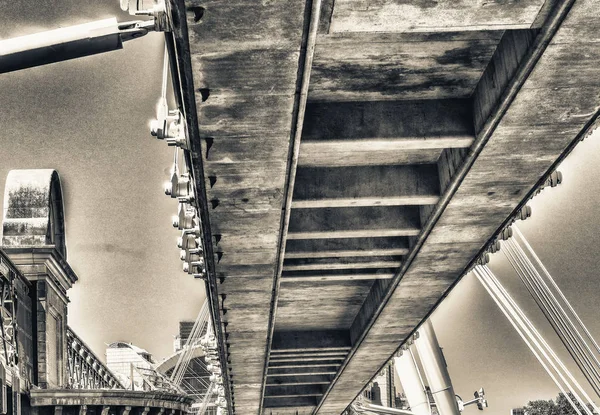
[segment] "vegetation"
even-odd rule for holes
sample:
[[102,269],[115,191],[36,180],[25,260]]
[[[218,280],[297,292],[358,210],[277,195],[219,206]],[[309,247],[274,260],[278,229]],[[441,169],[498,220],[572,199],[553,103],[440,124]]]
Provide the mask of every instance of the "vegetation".
[[[552,400],[540,400],[530,401],[523,409],[527,415],[577,415],[577,413],[571,405],[564,394],[561,393],[557,396],[556,401]],[[584,410],[571,393],[568,394],[572,400],[576,404],[582,415],[585,415]],[[598,414],[591,405],[588,405],[589,409],[594,413]]]

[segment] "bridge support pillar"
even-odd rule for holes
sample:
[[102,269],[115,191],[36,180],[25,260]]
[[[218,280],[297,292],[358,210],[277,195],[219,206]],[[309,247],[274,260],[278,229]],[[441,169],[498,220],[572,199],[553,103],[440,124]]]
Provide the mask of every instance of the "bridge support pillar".
[[65,387],[68,381],[67,368],[67,306],[68,302],[67,291],[77,279],[70,267],[54,248],[5,248],[5,250],[24,276],[32,283],[32,324],[34,363],[34,383],[43,388],[58,388]]
[[67,306],[68,302],[67,291],[78,279],[66,261],[66,251],[64,225],[64,211],[62,203],[62,190],[57,172],[53,170],[13,170],[8,175],[5,188],[2,247],[26,279],[31,283],[32,305],[31,316],[26,323],[25,331],[32,332],[33,341],[32,348],[24,353],[33,357],[33,382],[42,388],[64,388],[68,383],[67,366]]

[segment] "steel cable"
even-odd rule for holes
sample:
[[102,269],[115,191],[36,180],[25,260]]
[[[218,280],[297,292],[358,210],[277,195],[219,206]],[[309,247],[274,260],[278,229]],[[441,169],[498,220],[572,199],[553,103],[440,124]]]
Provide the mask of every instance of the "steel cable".
[[528,289],[530,293],[559,336],[561,340],[596,393],[600,396],[600,363],[583,337],[563,307],[554,295],[538,271],[522,249],[514,240],[508,240],[506,246],[506,254],[517,273]]
[[[531,321],[520,308],[488,267],[484,267],[484,270],[490,278],[496,285],[507,300],[510,305],[520,317],[528,329],[529,333],[535,337],[541,345],[541,351],[545,350],[574,385],[574,388],[556,368],[554,365],[552,365],[568,388],[583,406],[583,401],[574,390],[575,386],[588,402],[593,404],[589,396],[574,377],[547,342],[535,327]],[[586,413],[591,414],[586,406]],[[545,352],[544,355],[551,362],[552,362],[547,356]],[[565,396],[569,399],[568,395]]]
[[584,331],[589,340],[592,342],[598,353],[600,353],[600,347],[579,316],[564,295],[562,291],[556,283],[533,249],[517,226],[515,224],[513,228],[525,247],[536,262],[546,277],[563,301],[578,323]]
[[[535,328],[531,322],[510,296],[501,284],[489,269],[484,266],[476,266],[474,270],[477,277],[512,325],[554,382],[565,396],[577,413],[582,414],[566,392],[565,387],[574,395],[581,404],[581,399],[565,376],[569,377],[581,392],[585,393],[547,343]],[[587,415],[593,415],[585,405],[584,405]],[[559,381],[556,376],[561,377]],[[562,371],[556,366],[558,365]]]
[[594,376],[581,348],[577,346],[575,339],[566,324],[563,318],[559,315],[554,306],[550,303],[548,298],[541,290],[538,285],[523,267],[526,266],[514,257],[518,255],[513,251],[511,246],[508,244],[506,253],[522,281],[548,320],[567,349],[569,353],[590,383],[595,386]]

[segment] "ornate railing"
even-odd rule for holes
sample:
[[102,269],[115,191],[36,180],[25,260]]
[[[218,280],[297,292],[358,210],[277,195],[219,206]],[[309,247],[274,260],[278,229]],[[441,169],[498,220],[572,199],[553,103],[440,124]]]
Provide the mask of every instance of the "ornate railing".
[[74,389],[124,389],[122,384],[108,368],[72,330],[70,327],[67,327],[68,375],[68,387]]

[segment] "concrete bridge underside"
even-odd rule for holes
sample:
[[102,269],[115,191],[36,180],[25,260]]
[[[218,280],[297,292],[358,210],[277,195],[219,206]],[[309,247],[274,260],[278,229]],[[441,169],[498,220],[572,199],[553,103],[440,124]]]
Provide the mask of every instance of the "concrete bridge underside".
[[518,2],[461,0],[457,2],[337,0],[287,1],[172,0],[169,4],[176,30],[166,38],[177,55],[177,85],[192,138],[192,157],[209,243],[209,281],[213,305],[218,308],[233,410],[236,414],[340,414],[369,380],[445,296],[484,247],[570,147],[593,123],[600,107],[600,18],[595,0],[526,0]]

